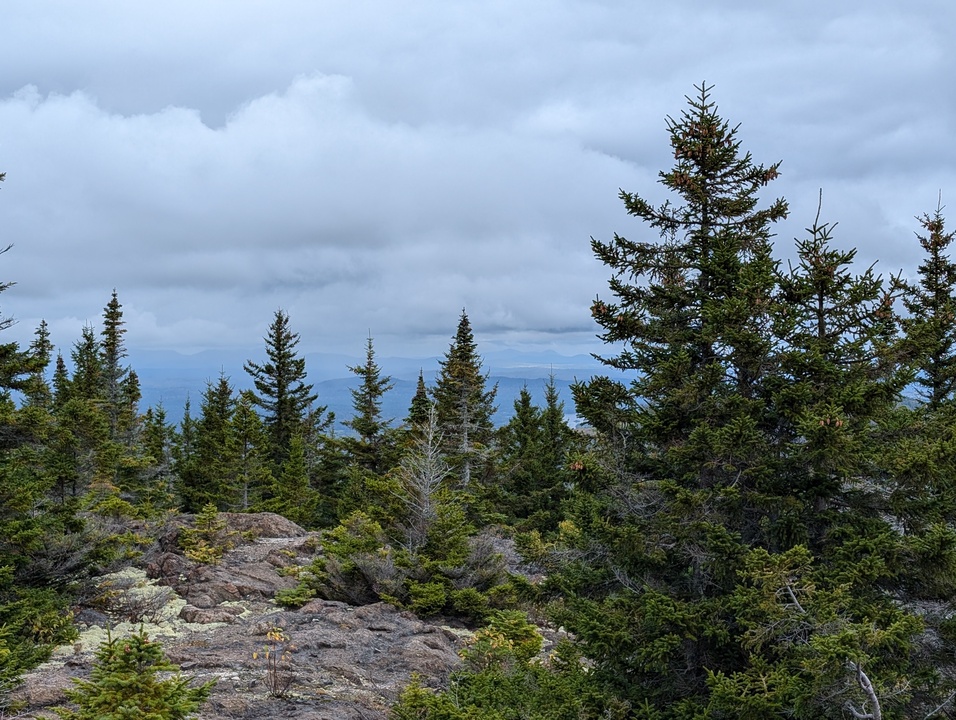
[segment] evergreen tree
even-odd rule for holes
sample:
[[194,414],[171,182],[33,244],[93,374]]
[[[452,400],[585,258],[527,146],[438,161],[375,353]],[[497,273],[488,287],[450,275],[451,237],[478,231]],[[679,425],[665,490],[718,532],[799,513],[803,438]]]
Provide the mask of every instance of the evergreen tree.
[[74,369],[70,385],[70,393],[71,397],[89,401],[101,406],[104,399],[104,371],[101,360],[100,346],[96,338],[93,327],[87,323],[81,331],[81,339],[75,342],[71,354]]
[[55,376],[57,433],[52,449],[56,459],[59,493],[62,500],[92,490],[101,493],[111,493],[117,490],[115,483],[120,451],[112,439],[104,392],[105,384],[100,345],[92,326],[88,324],[82,328],[80,339],[74,342],[71,352],[73,375],[68,381],[64,374],[65,365],[58,364]]
[[[57,709],[57,714],[65,720],[183,720],[193,716],[205,702],[215,681],[192,687],[190,679],[182,677],[178,672],[179,668],[167,659],[158,642],[151,640],[141,631],[126,638],[109,638],[96,650],[96,660],[89,680],[74,680],[75,687],[66,693],[70,700],[78,706],[78,710]],[[165,674],[175,672],[171,677]]]
[[[804,515],[798,525],[816,535],[832,531],[830,514],[836,507],[845,519],[848,508],[859,504],[861,487],[854,487],[853,478],[873,477],[882,445],[877,431],[893,412],[911,375],[898,338],[898,320],[893,310],[897,291],[887,287],[871,267],[858,277],[850,271],[856,250],[842,251],[831,246],[832,225],[819,223],[819,216],[808,231],[809,237],[797,242],[798,265],[780,276],[780,299],[783,311],[778,317],[777,330],[785,344],[780,356],[780,375],[767,385],[772,395],[778,455],[785,459],[775,475],[774,494],[795,496],[802,503]],[[793,530],[782,526],[784,549],[796,541],[812,544],[819,537],[792,537]],[[793,522],[788,513],[779,516],[785,527]]]
[[412,429],[422,426],[428,422],[430,408],[431,404],[422,371],[420,370],[415,392],[411,401],[407,417],[405,421],[406,425]]
[[174,495],[174,465],[176,434],[174,426],[168,422],[165,409],[161,403],[156,408],[148,408],[143,418],[142,442],[143,450],[149,459],[148,468],[143,477],[143,486],[140,490],[140,503],[149,508],[165,509],[172,507]]
[[265,424],[270,437],[273,464],[279,468],[289,452],[292,436],[307,432],[303,426],[307,419],[323,415],[325,408],[311,409],[318,396],[312,393],[312,385],[304,383],[306,376],[305,359],[296,355],[295,350],[300,340],[299,335],[291,330],[288,315],[280,309],[276,313],[265,340],[267,360],[263,365],[250,361],[243,366],[253,379],[257,392],[254,396],[256,405],[264,412]]
[[200,407],[200,416],[193,427],[192,449],[190,462],[179,470],[179,492],[187,512],[199,512],[206,504],[213,504],[219,509],[224,509],[233,503],[232,491],[236,473],[237,455],[232,420],[236,402],[233,389],[226,375],[221,375],[217,383],[208,382]]
[[272,476],[268,466],[268,440],[261,420],[254,408],[254,398],[252,392],[247,390],[240,393],[233,416],[232,422],[237,455],[237,471],[236,482],[238,491],[236,503],[241,511],[247,511],[258,502],[263,490],[272,483]]
[[956,262],[951,261],[948,251],[956,233],[945,231],[945,220],[942,214],[942,207],[939,203],[933,215],[925,214],[918,219],[925,234],[916,235],[926,255],[918,270],[919,282],[917,287],[907,287],[903,296],[905,307],[911,316],[906,323],[907,332],[918,348],[921,365],[916,381],[921,387],[921,396],[931,410],[937,410],[945,404],[952,404],[956,390]]
[[396,459],[395,454],[394,434],[390,430],[390,420],[383,418],[381,406],[383,395],[395,386],[389,376],[382,376],[380,366],[376,363],[372,338],[367,339],[366,360],[363,365],[349,367],[349,371],[361,378],[361,385],[356,389],[350,389],[354,412],[353,417],[344,423],[356,433],[357,437],[346,443],[353,462],[366,470],[376,473],[383,473],[393,465]]
[[[49,360],[48,344],[41,331],[32,347],[24,352],[16,342],[0,343],[0,629],[0,715],[5,707],[3,694],[21,671],[47,659],[54,645],[69,640],[73,629],[68,610],[71,600],[70,591],[83,576],[89,562],[89,537],[82,534],[82,522],[70,508],[60,508],[50,501],[50,491],[54,482],[45,447],[52,429],[48,412],[32,403],[17,409],[12,398],[12,392],[30,393],[36,389],[31,384]],[[0,321],[0,330],[8,328],[14,321],[5,316]],[[0,283],[0,292],[10,287],[12,283]]]
[[100,335],[99,354],[102,381],[102,393],[109,422],[111,440],[118,440],[121,432],[120,421],[125,403],[124,389],[130,370],[122,362],[127,356],[123,336],[126,332],[122,309],[115,288],[103,314],[103,328]]
[[526,385],[514,402],[514,414],[509,422],[498,431],[499,472],[500,507],[510,513],[511,519],[522,530],[554,531],[561,517],[560,506],[566,494],[564,466],[566,454],[570,447],[571,433],[564,420],[563,411],[552,376],[545,388],[546,408],[535,406]]
[[66,364],[61,353],[58,352],[54,368],[53,383],[53,406],[55,410],[59,410],[70,398],[72,384]]
[[494,402],[498,386],[486,390],[487,377],[482,371],[482,361],[478,354],[469,319],[463,309],[454,340],[440,364],[439,374],[432,392],[440,431],[446,451],[465,488],[471,485],[473,468],[485,453],[493,437],[492,417],[496,409]]
[[35,333],[35,337],[30,346],[29,352],[36,364],[36,368],[31,375],[28,383],[24,390],[25,405],[51,410],[53,403],[53,393],[46,379],[46,373],[52,359],[53,344],[50,340],[49,328],[45,320],[42,320]]
[[299,433],[292,437],[288,454],[271,486],[268,499],[261,502],[261,509],[279,514],[309,529],[314,526],[320,499],[318,493],[311,486],[306,464],[305,441]]
[[[570,592],[555,613],[594,663],[593,679],[649,718],[874,716],[874,698],[906,717],[947,695],[933,692],[933,664],[913,650],[920,622],[896,601],[916,586],[897,562],[901,556],[918,568],[931,558],[952,577],[956,537],[944,526],[912,538],[900,534],[900,517],[891,517],[892,472],[881,452],[900,419],[893,410],[908,376],[893,310],[894,296],[871,271],[854,277],[845,266],[853,257],[830,249],[827,226],[813,225],[810,239],[798,244],[799,267],[782,274],[771,256],[770,227],[787,213],[784,200],[757,210],[759,192],[777,175],[777,166],[757,166],[740,149],[736,128],[720,119],[704,85],[678,121],[668,120],[676,166],[659,179],[683,201],[656,209],[637,195],[621,193],[627,209],[660,234],[659,242],[591,241],[596,255],[614,271],[610,285],[617,302],[595,301],[592,310],[606,341],[624,346],[607,364],[638,375],[629,386],[603,377],[574,388],[578,409],[598,432],[594,452],[576,463],[573,522],[562,529],[568,563],[550,580]],[[893,695],[892,687],[912,687],[910,696]]]
[[196,450],[197,420],[192,416],[190,399],[188,394],[184,404],[183,416],[181,420],[173,449],[173,464],[176,490],[181,500],[184,500],[182,493],[183,478],[190,477],[193,472],[193,468],[196,462]]
[[[608,243],[591,239],[595,255],[614,272],[609,284],[617,303],[596,300],[591,307],[594,319],[603,328],[602,341],[624,344],[619,355],[604,359],[610,367],[639,373],[628,394],[642,401],[631,413],[628,432],[639,432],[629,450],[636,461],[656,465],[661,472],[706,487],[734,483],[741,473],[761,473],[739,449],[759,443],[756,423],[762,411],[758,390],[762,378],[772,367],[773,341],[770,329],[776,262],[771,258],[771,225],[787,216],[787,204],[781,198],[758,210],[759,191],[777,177],[779,163],[766,167],[754,164],[750,154],[742,152],[735,127],[719,117],[708,86],[702,84],[678,120],[667,119],[675,165],[670,171],[660,173],[660,184],[678,195],[684,204],[676,206],[667,201],[657,209],[637,194],[620,192],[628,214],[643,220],[660,240],[632,241],[617,235]],[[607,382],[602,379],[575,388],[579,408],[588,409],[587,396]],[[720,455],[734,455],[733,462],[722,462]]]
[[554,375],[551,374],[545,386],[545,406],[542,411],[541,419],[542,433],[542,459],[546,467],[556,470],[564,466],[567,454],[570,449],[573,434],[566,421],[564,403],[561,399],[557,388]]

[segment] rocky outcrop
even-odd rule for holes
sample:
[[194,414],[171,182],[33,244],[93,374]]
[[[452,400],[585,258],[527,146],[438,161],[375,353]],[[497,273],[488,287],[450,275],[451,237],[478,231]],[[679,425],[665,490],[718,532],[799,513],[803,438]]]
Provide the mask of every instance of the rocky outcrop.
[[[199,683],[215,678],[218,682],[200,715],[205,720],[239,720],[268,717],[295,720],[384,720],[389,705],[415,672],[434,685],[441,685],[457,663],[462,638],[467,632],[422,622],[413,615],[383,603],[359,607],[317,599],[297,610],[281,610],[272,600],[277,590],[295,585],[295,579],[279,573],[282,567],[306,562],[317,545],[315,536],[275,514],[223,514],[231,529],[245,534],[217,566],[194,563],[179,552],[176,537],[189,518],[176,519],[159,533],[157,542],[142,558],[142,568],[103,579],[102,584],[124,594],[123,608],[150,607],[145,630],[160,639],[169,657]],[[15,698],[26,703],[26,717],[53,717],[52,707],[66,703],[65,691],[73,678],[88,676],[97,644],[105,635],[104,625],[113,624],[113,636],[138,630],[140,622],[123,622],[99,608],[76,608],[82,635],[75,645],[58,649],[52,661],[27,675]]]
[[219,516],[227,522],[226,529],[237,546],[226,553],[219,564],[209,565],[193,562],[183,555],[178,546],[179,533],[189,520],[174,520],[160,535],[156,547],[145,555],[143,562],[148,576],[171,588],[193,608],[212,609],[224,602],[270,600],[279,589],[294,587],[298,582],[291,577],[278,575],[277,569],[295,564],[310,555],[317,543],[317,539],[291,521],[272,513],[245,514],[223,513]]

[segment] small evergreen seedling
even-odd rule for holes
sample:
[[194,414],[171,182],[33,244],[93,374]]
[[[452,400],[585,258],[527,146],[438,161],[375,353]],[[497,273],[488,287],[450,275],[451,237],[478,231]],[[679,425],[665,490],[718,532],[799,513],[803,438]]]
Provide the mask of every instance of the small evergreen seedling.
[[[79,707],[77,711],[59,708],[55,712],[65,720],[185,720],[198,710],[206,700],[215,681],[190,688],[191,678],[184,678],[178,672],[179,668],[167,659],[158,642],[149,640],[145,632],[141,630],[137,634],[121,639],[109,637],[96,651],[96,660],[89,680],[74,680],[75,688],[67,692],[69,699]],[[157,674],[170,671],[177,674],[161,679]]]

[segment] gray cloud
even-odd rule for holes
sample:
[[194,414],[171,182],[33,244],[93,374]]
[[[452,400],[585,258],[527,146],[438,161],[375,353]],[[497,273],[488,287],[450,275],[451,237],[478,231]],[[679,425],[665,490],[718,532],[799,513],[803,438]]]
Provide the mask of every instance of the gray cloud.
[[2,277],[18,281],[0,304],[21,321],[11,335],[27,341],[40,317],[50,322],[56,344],[67,348],[87,320],[97,321],[113,287],[124,304],[131,346],[188,350],[258,346],[276,307],[288,310],[307,350],[360,351],[369,330],[386,352],[441,353],[464,305],[483,343],[569,350],[597,350],[587,305],[606,288],[607,273],[590,255],[587,238],[642,234],[617,201],[619,187],[662,200],[656,172],[670,165],[664,117],[679,114],[695,82],[714,82],[714,97],[758,162],[783,161],[783,178],[772,191],[791,200],[792,218],[780,226],[781,256],[814,215],[818,189],[824,189],[824,217],[840,222],[837,239],[860,248],[860,262],[912,273],[918,261],[913,218],[956,192],[956,100],[947,82],[956,66],[946,28],[954,26],[956,8],[945,2],[875,2],[845,10],[831,3],[575,2],[349,3],[172,2],[158,5],[15,1],[7,4],[0,39],[9,60],[0,70],[0,168],[9,174],[0,196],[2,240],[16,245],[3,259]]

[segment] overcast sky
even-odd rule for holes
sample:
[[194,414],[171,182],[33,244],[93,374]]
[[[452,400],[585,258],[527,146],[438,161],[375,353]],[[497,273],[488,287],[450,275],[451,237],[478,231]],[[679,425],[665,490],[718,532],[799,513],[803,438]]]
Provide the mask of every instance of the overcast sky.
[[435,355],[445,351],[465,306],[482,348],[546,348],[568,353],[600,349],[587,305],[606,290],[608,272],[590,254],[589,237],[647,237],[645,228],[625,214],[617,196],[620,188],[661,200],[656,174],[671,165],[664,117],[679,114],[696,83],[710,82],[723,117],[740,125],[740,138],[758,163],[784,162],[770,194],[787,197],[793,214],[777,228],[781,257],[814,216],[819,188],[824,192],[823,219],[839,222],[835,238],[883,271],[913,274],[919,257],[914,216],[935,209],[939,192],[956,228],[956,4],[949,0],[773,0],[468,1],[174,0],[159,2],[4,0],[0,15],[0,127],[0,243],[15,245],[0,261],[0,279],[18,283],[0,297],[0,309],[20,322],[4,335],[27,342],[42,317],[65,355],[87,321],[98,324],[113,287],[124,307],[130,348],[196,350],[259,347],[276,308],[287,310],[306,350],[361,354],[370,331],[380,354]]

